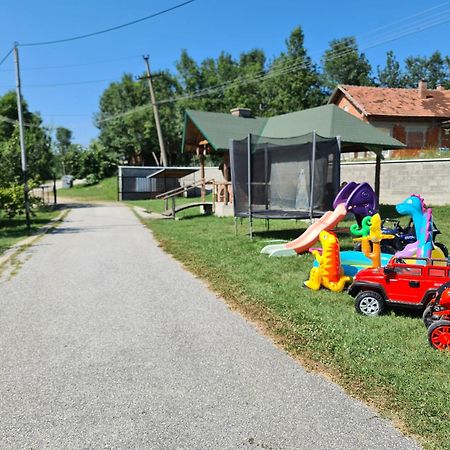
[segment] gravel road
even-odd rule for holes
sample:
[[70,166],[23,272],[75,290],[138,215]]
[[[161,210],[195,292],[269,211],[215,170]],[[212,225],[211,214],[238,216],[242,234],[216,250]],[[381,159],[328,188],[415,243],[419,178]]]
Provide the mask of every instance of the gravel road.
[[151,235],[125,206],[95,206],[73,208],[63,224],[27,250],[20,268],[0,281],[0,449],[68,449],[101,448],[128,449],[414,449],[419,445],[406,438],[369,408],[349,397],[337,386],[318,375],[309,373],[261,334],[176,262],[160,250]]

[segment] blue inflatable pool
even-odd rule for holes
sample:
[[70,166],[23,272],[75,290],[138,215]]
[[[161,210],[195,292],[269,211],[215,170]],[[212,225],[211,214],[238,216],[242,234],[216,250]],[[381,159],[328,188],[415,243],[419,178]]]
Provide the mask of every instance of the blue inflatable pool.
[[[365,256],[362,252],[356,251],[341,251],[340,254],[341,264],[343,268],[345,275],[353,277],[357,273],[361,270],[367,268],[371,267],[371,260]],[[393,255],[381,253],[381,262],[382,266],[386,266]],[[317,267],[318,265],[317,261],[314,261],[314,267]]]

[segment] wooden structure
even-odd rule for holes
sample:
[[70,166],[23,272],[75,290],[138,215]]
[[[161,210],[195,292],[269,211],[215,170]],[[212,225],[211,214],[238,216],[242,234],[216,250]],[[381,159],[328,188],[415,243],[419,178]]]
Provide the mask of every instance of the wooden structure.
[[[304,135],[316,131],[318,135],[326,138],[341,137],[341,152],[362,152],[372,151],[376,153],[381,162],[381,150],[394,149],[403,149],[405,145],[392,137],[337,107],[333,104],[268,118],[256,118],[251,116],[249,110],[242,108],[233,109],[231,114],[188,110],[186,111],[182,145],[182,151],[197,154],[200,161],[200,165],[204,167],[204,158],[208,153],[222,156],[221,168],[225,182],[231,181],[229,174],[229,141],[244,139],[250,134],[270,138],[285,138]],[[377,165],[375,176],[375,187],[379,187],[380,165]]]

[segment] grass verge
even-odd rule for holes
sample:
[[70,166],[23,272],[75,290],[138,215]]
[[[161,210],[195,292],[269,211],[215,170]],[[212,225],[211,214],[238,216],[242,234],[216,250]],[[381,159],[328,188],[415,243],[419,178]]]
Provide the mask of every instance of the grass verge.
[[[428,346],[426,330],[419,316],[396,311],[375,319],[360,316],[355,313],[352,298],[346,293],[338,294],[323,290],[315,293],[300,286],[308,276],[313,260],[309,254],[291,258],[272,258],[259,254],[260,249],[271,239],[293,239],[307,226],[300,222],[271,221],[271,232],[265,231],[263,221],[255,221],[256,232],[254,241],[249,241],[245,227],[238,226],[238,235],[234,236],[233,218],[199,217],[187,209],[177,221],[145,221],[165,249],[194,273],[206,280],[214,291],[218,292],[232,305],[249,318],[259,323],[276,342],[311,368],[326,374],[343,386],[348,392],[374,406],[386,417],[394,421],[404,431],[417,437],[427,449],[450,449],[450,354],[434,351]],[[440,241],[450,246],[450,207],[435,207],[434,218],[443,233]],[[348,235],[340,234],[341,249],[352,248],[352,242]],[[387,208],[381,213],[385,217],[392,214],[392,209]]]
[[[25,216],[18,216],[12,219],[3,216],[0,211],[0,255],[6,251],[9,248],[19,241],[29,236],[27,231]],[[31,218],[31,230],[33,234],[40,228],[45,225],[51,220],[57,216],[62,211],[47,207],[43,207],[34,211],[34,214]]]
[[109,202],[113,201],[117,201],[117,177],[111,177],[100,181],[99,183],[91,186],[77,185],[71,188],[58,189],[58,195],[64,198],[69,198],[78,201],[105,201]]

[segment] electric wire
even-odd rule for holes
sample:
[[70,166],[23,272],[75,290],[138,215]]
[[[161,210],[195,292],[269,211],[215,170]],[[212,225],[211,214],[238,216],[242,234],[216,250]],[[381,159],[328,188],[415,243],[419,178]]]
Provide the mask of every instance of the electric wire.
[[[257,82],[266,79],[274,78],[293,71],[308,67],[313,64],[310,60],[306,64],[303,60],[301,63],[296,63],[266,72],[262,71],[260,75],[245,76],[216,85],[205,88],[191,94],[165,99],[157,102],[157,104],[162,104],[195,98],[224,91],[225,89],[244,84]],[[420,32],[431,27],[450,21],[450,16],[446,17],[450,11],[447,10],[435,17],[423,19],[417,23],[415,21],[391,32],[381,39],[379,34],[373,43],[360,48],[360,52],[382,44],[388,42],[399,39],[405,36]],[[96,118],[96,123],[100,123],[105,122],[146,110],[152,107],[152,104],[136,107],[124,112],[113,115],[100,119]],[[377,30],[383,29],[389,27],[394,24],[401,23],[416,17],[422,16],[426,13],[437,9],[450,3],[450,0],[442,4],[376,29],[361,36],[368,36],[372,34]],[[353,52],[353,48],[343,51],[337,51],[329,53],[325,59],[328,61],[342,57],[349,53]],[[75,84],[86,84],[92,82],[99,82],[108,80],[92,80],[90,81],[72,83]],[[48,87],[65,84],[61,83],[53,85],[36,85],[33,87]],[[56,114],[46,114],[46,116],[64,116]],[[12,53],[12,49],[4,58],[4,60]],[[193,1],[191,1],[178,5],[178,7],[182,6]]]
[[[33,71],[56,70],[70,68],[86,67],[87,66],[106,64],[113,62],[125,61],[130,60],[134,60],[141,57],[141,55],[133,55],[135,56],[130,56],[118,58],[103,60],[81,63],[63,65],[51,66],[22,67],[20,72]],[[13,72],[15,69],[4,69],[0,71],[1,72]]]
[[196,0],[188,0],[184,2],[171,7],[141,18],[119,25],[102,30],[98,31],[56,40],[46,41],[34,42],[19,44],[22,47],[30,47],[51,45],[69,42],[83,39],[107,33],[121,29],[156,17],[172,11],[187,5],[194,2]]
[[10,49],[7,53],[0,61],[0,66],[4,63],[13,52],[14,51],[14,47]]

